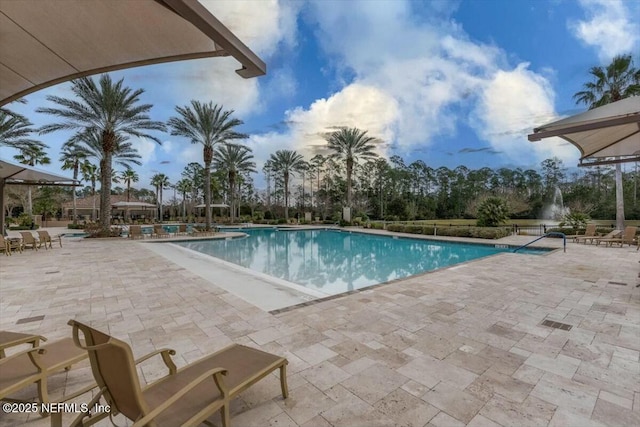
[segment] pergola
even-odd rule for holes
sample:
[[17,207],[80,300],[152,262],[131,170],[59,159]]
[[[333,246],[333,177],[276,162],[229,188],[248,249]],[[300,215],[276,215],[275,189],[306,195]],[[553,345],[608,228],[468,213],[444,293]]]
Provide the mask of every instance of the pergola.
[[[196,0],[145,0],[125,1],[103,0],[17,0],[0,2],[0,106],[47,87],[83,76],[158,63],[201,58],[231,56],[241,64],[237,73],[246,79],[266,74],[266,64],[203,6]],[[60,185],[65,181],[72,185],[74,180],[24,167],[25,172],[31,169],[35,174],[34,185]],[[11,171],[0,172],[0,230],[4,230],[4,186]]]
[[548,124],[535,129],[533,134],[528,135],[529,141],[537,141],[550,137],[561,137],[577,147],[581,153],[579,166],[588,166],[640,161],[640,96],[635,96],[589,110],[585,112],[560,120]]

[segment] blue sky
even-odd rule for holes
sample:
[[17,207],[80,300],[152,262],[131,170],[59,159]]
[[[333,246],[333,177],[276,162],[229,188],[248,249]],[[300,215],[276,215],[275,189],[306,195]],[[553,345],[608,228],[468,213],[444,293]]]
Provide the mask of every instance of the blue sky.
[[[200,1],[267,63],[267,76],[246,80],[234,73],[239,64],[231,58],[214,58],[150,66],[112,73],[115,78],[124,78],[127,86],[146,89],[142,101],[154,104],[151,115],[155,120],[166,120],[174,114],[174,108],[193,99],[221,104],[245,122],[240,130],[251,135],[246,142],[253,150],[259,171],[269,155],[279,149],[296,149],[308,159],[317,153],[324,153],[322,134],[335,126],[356,126],[379,138],[378,152],[383,156],[400,155],[407,164],[420,158],[432,167],[513,167],[536,168],[543,159],[556,155],[569,166],[577,165],[578,150],[559,139],[528,143],[526,136],[535,127],[586,108],[575,104],[572,97],[589,77],[587,73],[590,66],[607,64],[615,54],[633,53],[637,68],[640,64],[640,1],[592,0],[520,0],[430,1],[414,2],[401,0],[335,1],[211,1]],[[150,176],[161,171],[174,183],[187,163],[202,160],[202,147],[168,134],[159,134],[162,146],[146,140],[134,141],[143,156],[143,167],[136,168],[141,178],[135,187],[149,187]],[[33,111],[38,107],[47,105],[46,94],[69,96],[69,84],[63,84],[27,96],[28,104],[8,106],[28,116],[38,127],[53,119]],[[69,135],[59,133],[40,137],[49,146],[53,164],[42,168],[59,173],[59,148]],[[10,159],[15,153],[3,147],[0,156]],[[260,173],[255,177],[258,187],[263,183]]]

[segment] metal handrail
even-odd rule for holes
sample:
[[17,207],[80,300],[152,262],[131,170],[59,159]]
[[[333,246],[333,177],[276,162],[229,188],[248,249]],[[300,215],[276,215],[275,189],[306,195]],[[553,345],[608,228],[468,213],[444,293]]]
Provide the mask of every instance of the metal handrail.
[[557,235],[562,236],[563,240],[563,248],[565,253],[566,251],[566,236],[564,233],[558,232],[549,232],[547,233],[546,233],[542,236],[528,243],[517,248],[513,250],[514,254],[515,252],[528,246],[537,241],[549,236],[553,235]]

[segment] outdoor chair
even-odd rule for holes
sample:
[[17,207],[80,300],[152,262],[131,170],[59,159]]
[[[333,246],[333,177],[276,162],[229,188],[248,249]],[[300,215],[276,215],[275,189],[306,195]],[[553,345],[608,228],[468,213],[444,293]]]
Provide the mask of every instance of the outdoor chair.
[[170,237],[170,234],[164,229],[162,225],[158,224],[157,224],[153,226],[153,237],[160,238],[166,238]]
[[597,235],[583,238],[585,245],[587,241],[588,240],[590,244],[602,239],[606,239],[618,237],[622,232],[619,230],[613,230],[608,233],[604,235],[599,236]]
[[12,250],[15,249],[22,252],[22,244],[20,239],[8,238],[3,237],[5,236],[0,235],[0,251],[4,251],[6,256],[12,255]]
[[47,242],[49,246],[49,248],[52,248],[52,240],[55,240],[59,242],[61,248],[62,246],[62,238],[60,235],[50,236],[47,230],[39,230],[37,231],[41,245],[44,244],[45,249],[47,249]]
[[579,239],[583,240],[589,237],[592,237],[596,235],[596,224],[587,224],[584,234],[568,235],[566,237],[567,239],[572,238],[576,243]]
[[129,238],[132,239],[144,239],[144,235],[143,235],[141,226],[139,225],[132,225],[130,226],[129,227]]
[[632,245],[636,237],[637,227],[633,226],[627,226],[624,231],[619,237],[603,238],[596,240],[598,246],[601,242],[607,244],[607,246],[613,246],[614,243],[618,244],[619,242],[621,248],[625,244]]
[[186,235],[188,235],[187,226],[186,224],[179,224],[178,227],[177,231],[175,232],[175,236]]
[[39,335],[20,333],[8,331],[0,331],[0,358],[6,357],[5,350],[9,348],[24,344],[31,344],[32,347],[36,347],[40,344],[40,340],[45,341],[47,339]]
[[30,247],[36,251],[37,251],[41,243],[37,241],[31,232],[25,231],[20,231],[20,233],[22,237],[22,246],[23,248]]
[[[67,338],[46,345],[29,349],[0,359],[0,400],[16,401],[9,396],[33,384],[37,384],[38,399],[40,403],[49,403],[48,388],[48,377],[64,370],[69,370],[72,365],[88,358],[88,353],[75,345],[71,338]],[[63,401],[75,398],[94,388],[95,383],[74,393],[65,395]],[[41,413],[45,417],[47,414]]]
[[[237,395],[275,370],[280,368],[280,385],[284,399],[288,396],[286,377],[287,359],[242,345],[234,344],[177,370],[170,356],[175,354],[174,350],[162,349],[134,361],[132,350],[128,344],[74,320],[68,322],[73,328],[73,338],[78,346],[88,351],[93,374],[100,390],[87,407],[94,407],[103,397],[113,413],[120,413],[133,422],[133,427],[152,426],[198,426],[220,410],[223,426],[230,427],[229,403]],[[166,376],[142,388],[136,369],[136,364],[160,354],[169,372]],[[79,415],[71,424],[72,427],[92,425],[108,415],[88,412]],[[86,347],[80,342],[80,331],[86,341]]]

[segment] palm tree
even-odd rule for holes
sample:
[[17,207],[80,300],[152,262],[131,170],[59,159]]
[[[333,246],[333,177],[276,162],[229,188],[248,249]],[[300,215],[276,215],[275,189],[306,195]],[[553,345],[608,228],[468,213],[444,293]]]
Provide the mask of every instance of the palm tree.
[[175,188],[181,193],[182,197],[183,213],[182,211],[183,220],[187,221],[186,220],[186,205],[187,195],[193,191],[193,182],[187,178],[183,178],[177,182]]
[[[96,201],[95,197],[96,193],[96,181],[100,178],[99,170],[98,166],[91,163],[86,159],[80,166],[81,173],[84,181],[91,182],[92,206],[92,221],[96,221]],[[103,189],[100,190],[103,191]],[[110,205],[109,208],[110,211]]]
[[[44,165],[49,164],[51,160],[42,148],[38,146],[29,145],[20,149],[20,154],[15,155],[14,159],[23,164],[33,166],[40,164]],[[27,212],[30,217],[33,213],[32,190],[32,185],[27,185]]]
[[213,162],[214,167],[221,171],[226,171],[229,184],[229,193],[231,217],[231,222],[234,222],[236,207],[235,199],[236,184],[238,176],[251,172],[255,173],[255,162],[253,162],[253,156],[250,148],[242,145],[230,144],[224,144],[217,149],[215,154],[216,156]]
[[165,174],[161,173],[156,173],[158,174],[153,175],[150,183],[155,186],[156,190],[156,198],[159,205],[159,209],[160,221],[161,223],[163,220],[163,189],[170,185],[169,178]]
[[346,183],[347,189],[346,206],[351,207],[352,176],[354,164],[361,158],[372,158],[376,156],[373,150],[376,147],[371,143],[377,140],[373,137],[367,136],[367,131],[362,131],[356,128],[343,128],[330,134],[326,138],[329,148],[335,152],[332,156],[337,159],[343,159],[346,163]]
[[130,195],[131,183],[134,182],[134,183],[139,181],[139,177],[137,173],[132,169],[128,168],[121,172],[121,178],[123,181],[127,186],[127,202],[131,201],[130,200]]
[[279,150],[272,154],[271,155],[269,160],[273,170],[282,174],[284,185],[284,191],[285,219],[289,219],[288,213],[289,201],[289,179],[301,167],[304,162],[302,155],[292,150]]
[[[85,154],[76,144],[67,142],[68,143],[63,144],[61,154],[59,161],[63,163],[62,168],[64,170],[73,170],[73,178],[74,182],[77,181],[80,168],[81,161],[87,158]],[[72,188],[73,206],[73,225],[77,225],[77,196],[75,187]]]
[[168,124],[172,130],[170,134],[189,138],[193,144],[203,144],[204,175],[205,181],[204,185],[206,225],[207,230],[211,228],[211,165],[214,153],[214,149],[217,144],[225,144],[232,140],[239,139],[246,139],[248,135],[236,132],[234,128],[243,124],[242,120],[231,118],[234,110],[223,111],[222,106],[214,105],[210,102],[206,104],[192,99],[191,106],[176,107],[177,117],[170,118]]
[[150,139],[160,144],[160,140],[144,131],[150,130],[165,131],[164,123],[150,120],[148,113],[153,105],[140,103],[140,97],[145,91],[141,89],[134,90],[125,86],[122,79],[114,83],[108,74],[103,74],[98,80],[98,85],[93,79],[85,77],[72,81],[71,90],[76,97],[72,99],[49,95],[47,100],[58,105],[52,108],[39,108],[35,111],[60,117],[63,122],[43,126],[39,133],[48,133],[60,130],[74,130],[93,134],[99,138],[102,155],[100,166],[101,196],[100,201],[100,222],[104,231],[108,232],[110,225],[110,204],[112,160],[114,152],[118,150],[120,138],[132,136]]
[[[574,97],[577,103],[585,103],[591,109],[617,101],[628,97],[640,95],[640,69],[634,69],[632,55],[620,55],[613,58],[612,62],[604,68],[599,66],[592,67],[589,72],[595,80],[584,84],[584,90],[576,93]],[[618,229],[623,229],[625,220],[622,175],[621,164],[617,162],[615,171],[616,193],[616,225]]]
[[17,149],[49,148],[45,144],[39,141],[29,138],[30,134],[35,131],[32,127],[32,123],[24,116],[5,109],[0,112],[0,145]]

